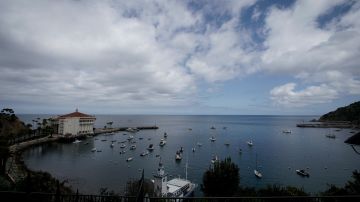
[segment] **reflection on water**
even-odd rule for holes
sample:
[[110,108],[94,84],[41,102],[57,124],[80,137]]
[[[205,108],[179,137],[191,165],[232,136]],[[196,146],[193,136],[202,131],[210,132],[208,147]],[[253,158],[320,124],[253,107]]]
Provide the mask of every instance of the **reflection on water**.
[[[211,164],[212,155],[217,155],[222,159],[229,156],[240,166],[240,185],[260,187],[270,184],[291,185],[301,187],[310,192],[316,192],[324,190],[328,184],[343,185],[351,176],[353,170],[360,168],[360,156],[355,153],[351,147],[343,143],[350,135],[349,130],[333,131],[338,135],[336,139],[325,138],[330,129],[296,128],[295,124],[304,120],[309,120],[318,117],[250,116],[97,116],[97,128],[108,121],[114,121],[114,126],[135,126],[152,125],[156,122],[160,129],[156,130],[145,130],[134,134],[137,148],[129,151],[128,133],[120,132],[113,135],[100,135],[93,138],[89,138],[77,144],[70,143],[66,144],[54,143],[35,147],[25,151],[23,155],[26,163],[31,169],[48,171],[54,176],[63,180],[68,180],[71,185],[83,193],[98,193],[100,188],[106,187],[117,192],[123,192],[126,180],[140,178],[140,169],[145,169],[145,177],[151,178],[156,170],[159,159],[157,155],[161,156],[167,173],[173,177],[181,176],[185,178],[185,164],[188,160],[188,178],[198,184],[202,182],[202,174]],[[258,157],[258,166],[263,175],[263,179],[257,179],[253,174],[256,153]],[[295,169],[307,169],[310,174],[310,178],[303,178],[295,174]],[[179,163],[175,162],[175,154],[180,147],[184,148],[183,160]],[[154,151],[142,158],[140,155],[150,144],[154,144]],[[168,135],[164,148],[158,145],[165,131]],[[122,154],[119,142],[126,141],[126,152]],[[253,140],[254,146],[250,147],[245,143],[249,140]],[[289,134],[282,133],[282,129],[289,129],[293,132]],[[216,137],[215,143],[208,140],[212,136]],[[126,162],[128,157],[134,157],[134,161]],[[94,147],[102,152],[90,152]],[[198,189],[196,195],[202,195]],[[114,140],[114,147],[109,147]],[[202,143],[201,147],[197,146],[198,142]],[[213,125],[217,129],[210,129]],[[197,149],[192,153],[193,147]],[[243,153],[238,153],[241,148]],[[224,143],[229,143],[228,147]]]

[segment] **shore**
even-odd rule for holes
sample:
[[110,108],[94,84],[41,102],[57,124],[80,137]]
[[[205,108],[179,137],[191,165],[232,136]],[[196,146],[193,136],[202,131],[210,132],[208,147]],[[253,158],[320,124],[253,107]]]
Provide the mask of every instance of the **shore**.
[[309,122],[305,123],[301,123],[296,125],[297,127],[306,128],[360,128],[360,126],[356,124],[352,124],[351,122]]

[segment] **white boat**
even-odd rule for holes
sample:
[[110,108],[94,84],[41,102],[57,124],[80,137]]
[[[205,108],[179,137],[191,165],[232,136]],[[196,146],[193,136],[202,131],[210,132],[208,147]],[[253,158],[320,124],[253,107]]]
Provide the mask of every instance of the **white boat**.
[[96,152],[97,149],[96,148],[92,148],[91,151],[92,152]]
[[153,144],[150,144],[147,149],[149,152],[150,150],[150,152],[154,150]]
[[310,176],[309,173],[308,174],[305,170],[301,169],[297,169],[299,170],[296,170],[296,173],[301,176],[308,177]]
[[129,132],[130,132],[134,133],[139,131],[139,129],[135,128],[127,128],[126,131]]
[[122,154],[126,154],[124,153],[127,151],[123,150],[118,153]]
[[195,152],[195,148],[193,146],[192,151],[193,152]]
[[256,165],[254,171],[255,176],[258,178],[262,178],[262,173],[258,170],[257,165],[257,153],[256,155]]
[[131,135],[126,139],[130,141],[131,140],[135,137]]
[[120,148],[125,148],[126,146],[127,145],[124,144],[120,145]]
[[112,149],[114,147],[114,143],[113,142],[110,146]]
[[247,141],[248,146],[252,147],[253,145],[253,144],[252,140],[248,140],[250,141]]
[[177,151],[175,157],[176,162],[177,161],[181,161],[182,159],[181,152],[179,151]]
[[201,147],[202,145],[203,144],[199,142],[198,141],[197,146]]
[[284,130],[281,132],[288,134],[292,133],[292,131],[288,129]]
[[145,151],[141,153],[140,156],[145,156],[149,154],[149,152],[147,151]]
[[136,145],[131,145],[130,148],[130,150],[135,150],[136,149]]
[[[193,183],[187,179],[187,162],[186,165],[186,175],[185,179],[180,178],[175,178],[168,181],[167,177],[169,176],[166,174],[163,166],[160,159],[158,171],[157,172],[154,176],[154,195],[157,197],[188,197],[192,195],[193,195],[196,185],[197,184]],[[180,199],[175,199],[175,201],[183,201]]]
[[216,138],[213,136],[209,138],[211,142],[212,140],[212,142],[216,141]]
[[76,143],[75,144],[82,142],[81,141],[77,139],[72,143]]
[[254,173],[257,178],[262,178],[262,174],[257,170],[255,168]]
[[214,155],[211,161],[212,165],[213,164],[217,162],[219,162],[218,156],[215,155],[215,157]]
[[128,162],[129,162],[133,160],[133,157],[130,157],[125,160]]
[[161,139],[159,144],[160,146],[164,146],[166,143],[167,142],[163,139]]

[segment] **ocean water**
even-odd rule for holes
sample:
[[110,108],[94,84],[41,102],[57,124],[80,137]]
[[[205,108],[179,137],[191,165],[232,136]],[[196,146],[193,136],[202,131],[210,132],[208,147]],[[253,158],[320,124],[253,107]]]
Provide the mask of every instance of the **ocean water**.
[[[24,161],[30,169],[47,171],[60,180],[67,180],[72,187],[83,193],[98,194],[100,188],[107,188],[116,192],[123,192],[127,181],[131,179],[139,179],[143,168],[145,172],[145,177],[151,179],[157,168],[160,159],[156,155],[160,155],[166,171],[171,178],[180,176],[185,178],[185,165],[188,161],[188,179],[200,185],[202,181],[203,174],[211,164],[212,155],[216,155],[221,159],[229,157],[240,167],[240,182],[241,186],[264,187],[268,184],[289,185],[301,188],[310,193],[316,193],[324,190],[331,184],[342,186],[351,178],[352,171],[360,168],[360,155],[356,154],[350,146],[343,142],[351,136],[350,129],[343,129],[339,131],[332,129],[310,128],[297,128],[296,124],[316,118],[315,116],[176,116],[154,115],[97,115],[96,127],[102,127],[109,121],[114,121],[113,127],[129,127],[155,125],[159,126],[159,130],[144,130],[135,134],[137,150],[129,150],[128,141],[125,155],[120,153],[120,146],[117,142],[126,140],[130,133],[120,132],[113,135],[101,135],[87,139],[78,144],[70,143],[66,144],[54,143],[38,146],[26,150],[23,154]],[[140,154],[151,143],[155,145],[155,150],[147,156],[140,158]],[[263,175],[263,179],[257,179],[253,174],[257,154],[258,166]],[[22,115],[18,116],[25,122],[30,123],[36,117],[44,118],[49,116]],[[183,160],[179,163],[175,162],[175,154],[180,147],[184,148]],[[295,169],[307,169],[310,174],[308,179],[295,174]],[[164,148],[158,145],[165,131],[168,135]],[[329,132],[336,134],[337,139],[331,139],[324,137]],[[253,140],[254,146],[250,147],[245,143],[249,140]],[[293,130],[291,134],[281,133],[285,129]],[[93,147],[102,150],[102,152],[90,152]],[[111,149],[110,145],[112,140],[116,140],[115,147]],[[134,161],[126,162],[127,157],[134,157]],[[212,136],[216,137],[215,143],[208,140]],[[201,196],[199,185],[195,194]],[[202,142],[202,147],[197,147],[196,142]],[[195,146],[196,152],[190,151]],[[217,129],[210,129],[213,125]],[[241,147],[242,153],[238,153]],[[227,147],[225,143],[231,144]]]

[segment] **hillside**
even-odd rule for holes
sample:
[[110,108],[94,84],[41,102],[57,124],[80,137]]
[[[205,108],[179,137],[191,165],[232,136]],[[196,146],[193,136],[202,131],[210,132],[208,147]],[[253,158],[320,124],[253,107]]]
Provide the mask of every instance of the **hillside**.
[[355,123],[355,124],[360,123],[360,101],[359,101],[357,102],[356,102],[344,107],[341,107],[320,117],[319,121],[347,121]]
[[16,115],[12,112],[13,113],[6,111],[2,110],[0,114],[0,136],[3,137],[5,137],[4,136],[9,138],[18,136],[19,135],[27,134],[28,130],[28,129],[24,124],[24,123],[20,121]]

